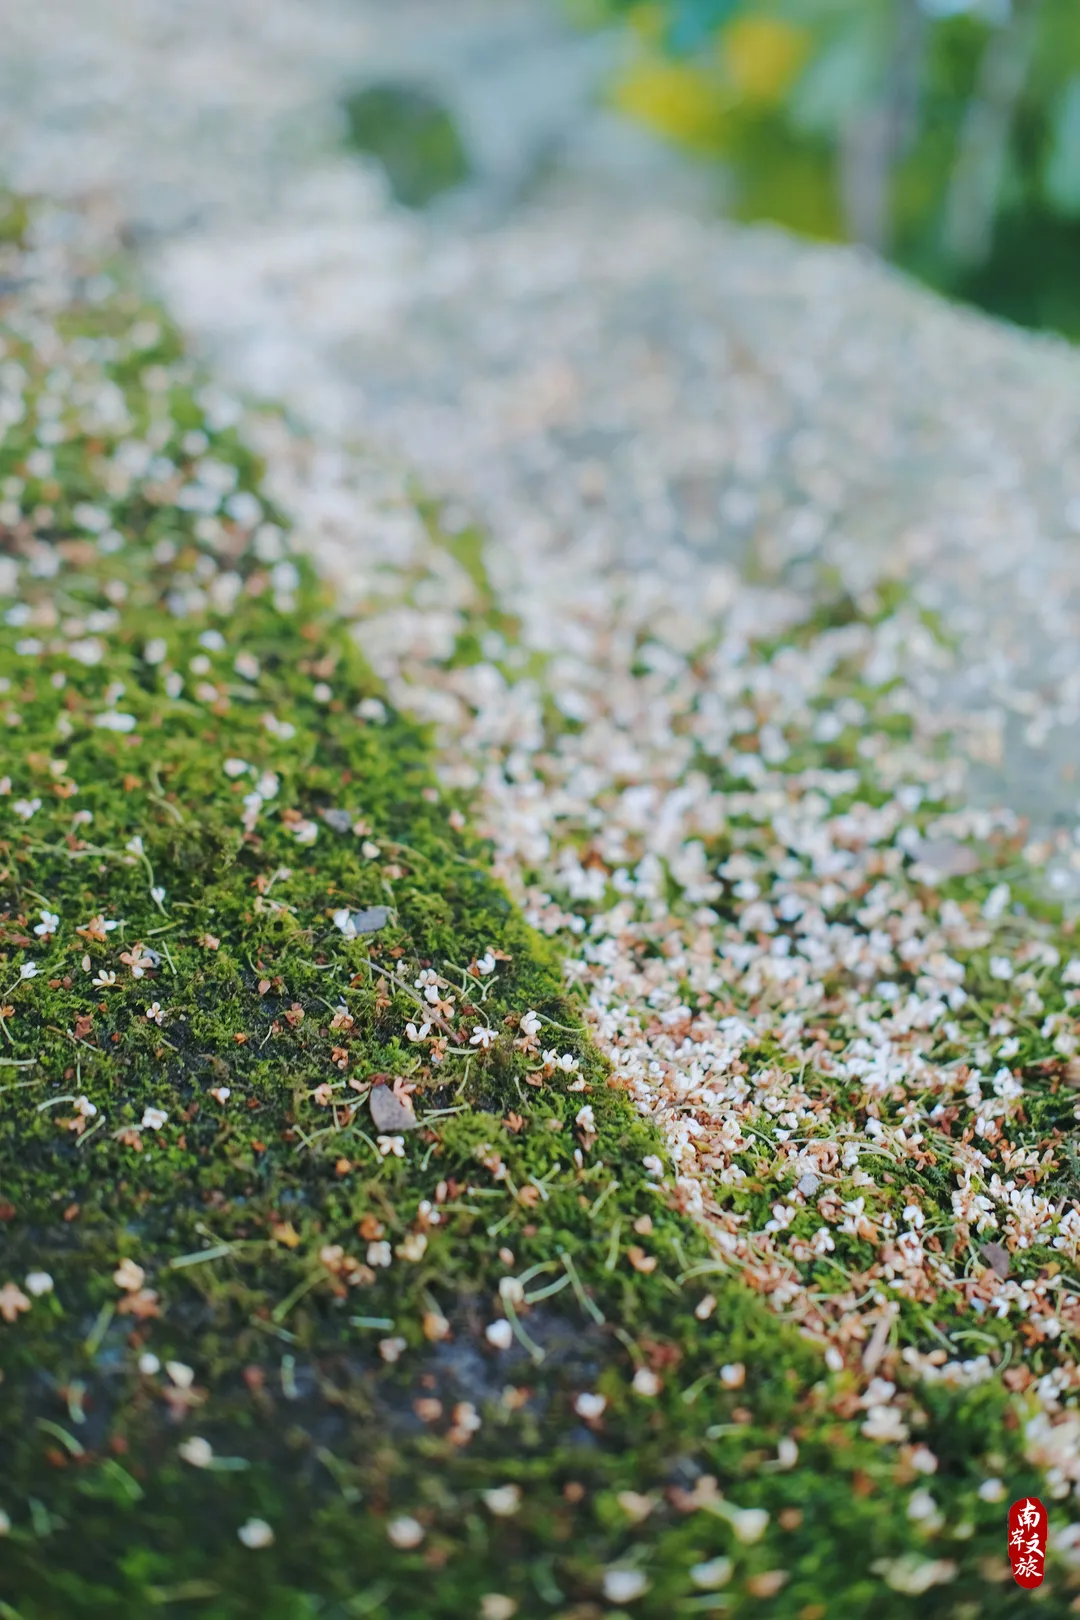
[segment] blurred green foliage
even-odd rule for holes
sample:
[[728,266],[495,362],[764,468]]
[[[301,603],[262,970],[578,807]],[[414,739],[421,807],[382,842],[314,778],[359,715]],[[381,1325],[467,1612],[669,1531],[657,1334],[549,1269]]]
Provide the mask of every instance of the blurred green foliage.
[[746,219],[772,219],[819,238],[859,240],[941,289],[1024,324],[1056,328],[1080,339],[1080,3],[1076,0],[602,0],[608,12],[626,13],[640,44],[616,91],[619,105],[666,135],[723,161],[732,181],[732,212]]
[[349,145],[380,160],[395,200],[410,208],[422,208],[469,178],[469,159],[452,113],[435,94],[422,85],[384,81],[365,86],[346,98],[344,105]]

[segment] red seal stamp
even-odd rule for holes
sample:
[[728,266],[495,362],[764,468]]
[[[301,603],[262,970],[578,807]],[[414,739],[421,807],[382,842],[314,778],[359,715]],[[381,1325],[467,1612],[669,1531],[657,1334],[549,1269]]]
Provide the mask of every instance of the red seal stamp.
[[1019,1586],[1030,1589],[1040,1586],[1043,1581],[1048,1527],[1047,1509],[1038,1498],[1024,1498],[1012,1503],[1008,1518],[1008,1552],[1014,1578]]

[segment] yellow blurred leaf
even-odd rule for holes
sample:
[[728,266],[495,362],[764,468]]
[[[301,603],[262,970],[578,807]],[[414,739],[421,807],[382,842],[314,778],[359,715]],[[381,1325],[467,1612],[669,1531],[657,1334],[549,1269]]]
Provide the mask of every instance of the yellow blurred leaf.
[[614,102],[624,112],[672,139],[696,146],[716,145],[721,133],[728,98],[714,76],[695,63],[645,59],[630,68],[615,89]]
[[802,68],[810,48],[810,36],[806,30],[774,18],[744,16],[734,19],[724,30],[721,39],[721,55],[726,74],[733,89],[744,99],[766,104],[775,104],[782,100]]
[[664,5],[656,3],[636,5],[629,17],[630,25],[639,38],[651,45],[659,45],[663,39],[668,23],[668,8]]

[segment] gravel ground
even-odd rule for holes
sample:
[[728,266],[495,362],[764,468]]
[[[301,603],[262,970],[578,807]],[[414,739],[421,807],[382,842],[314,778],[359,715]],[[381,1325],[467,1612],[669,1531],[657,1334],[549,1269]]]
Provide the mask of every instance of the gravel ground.
[[[331,98],[358,62],[388,49],[372,7],[278,1],[225,7],[114,4],[105,18],[53,0],[17,9],[6,63],[0,153],[17,184],[97,197],[102,217],[132,226],[151,278],[216,373],[221,414],[233,392],[282,401],[294,422],[254,415],[248,429],[270,453],[270,483],[358,625],[357,634],[397,700],[437,722],[447,779],[477,788],[502,873],[537,925],[563,939],[602,1045],[669,1136],[678,1191],[780,1310],[795,1310],[841,1361],[860,1345],[869,1425],[884,1442],[904,1437],[882,1358],[896,1298],[919,1303],[969,1286],[921,1245],[915,1202],[906,1250],[869,1213],[880,1190],[867,1174],[824,1221],[880,1247],[868,1294],[810,1295],[803,1280],[817,1250],[785,1240],[799,1188],[836,1168],[828,1153],[783,1149],[771,1228],[740,1234],[716,1189],[739,1184],[755,1130],[847,1129],[831,1112],[840,1080],[863,1088],[861,1133],[908,1159],[950,1108],[983,1146],[959,1156],[951,1218],[1021,1254],[1036,1241],[1076,1246],[1056,1198],[1018,1189],[1010,1170],[1050,1171],[1006,1134],[1019,1106],[1008,1066],[1032,1017],[1042,1062],[1069,1062],[1076,1048],[1070,991],[1059,1015],[1035,975],[1059,966],[1060,950],[1037,932],[990,946],[995,928],[1033,872],[1069,905],[1080,891],[1076,771],[1080,758],[1080,369],[1069,349],[950,308],[855,255],[705,219],[692,180],[677,202],[657,182],[630,206],[600,120],[590,120],[546,179],[523,160],[516,189],[501,174],[484,201],[417,219],[393,210],[373,173],[336,153]],[[1052,1305],[979,1263],[981,1311],[1039,1319],[1062,1358],[1038,1386],[1044,1417],[1031,1442],[1061,1495],[1080,1475],[1076,1430],[1059,1405],[1079,1377]],[[989,896],[936,903],[934,885],[985,860],[968,846],[1013,840],[1019,814],[1037,833]],[[957,1024],[967,958],[989,946],[987,1034]],[[826,980],[843,971],[847,1047],[823,1059],[818,1022]],[[742,1080],[741,1055],[770,1038],[803,1068]],[[848,736],[856,773],[794,763],[802,739],[825,747]],[[443,503],[436,534],[411,503],[412,476]],[[854,600],[847,622],[806,623],[843,586]],[[916,824],[918,805],[950,796],[971,810]],[[715,872],[705,850],[729,833],[737,849]],[[782,635],[788,652],[762,660],[750,644]],[[913,734],[901,747],[883,722],[903,714]],[[789,959],[776,930],[797,923],[801,942]],[[454,658],[464,630],[478,635],[477,658]],[[901,973],[918,975],[897,1010]]]

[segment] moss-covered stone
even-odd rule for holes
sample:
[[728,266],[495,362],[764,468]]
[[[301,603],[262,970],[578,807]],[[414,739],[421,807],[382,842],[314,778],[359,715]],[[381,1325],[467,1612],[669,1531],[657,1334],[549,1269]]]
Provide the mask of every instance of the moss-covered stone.
[[[6,547],[19,566],[18,597],[0,632],[6,739],[0,798],[0,1254],[1,1615],[29,1620],[196,1612],[223,1620],[362,1616],[427,1617],[703,1613],[848,1617],[1019,1613],[1002,1575],[1003,1509],[976,1494],[987,1471],[1006,1475],[1013,1495],[1038,1487],[1016,1447],[1018,1416],[997,1387],[926,1394],[918,1431],[939,1459],[934,1494],[953,1531],[947,1569],[905,1510],[912,1467],[863,1435],[853,1388],[826,1377],[818,1353],[727,1270],[667,1193],[661,1146],[591,1047],[551,946],[531,932],[486,870],[483,848],[431,773],[424,734],[390,708],[306,566],[257,523],[258,471],[188,369],[171,334],[120,291],[92,305],[72,298],[49,316],[12,302],[4,335],[8,382],[26,403],[0,449]],[[418,1127],[380,1136],[368,1097],[380,1077],[410,1086]],[[383,906],[385,927],[356,933],[355,913]],[[409,1036],[426,1018],[445,1040],[434,1046]]]

